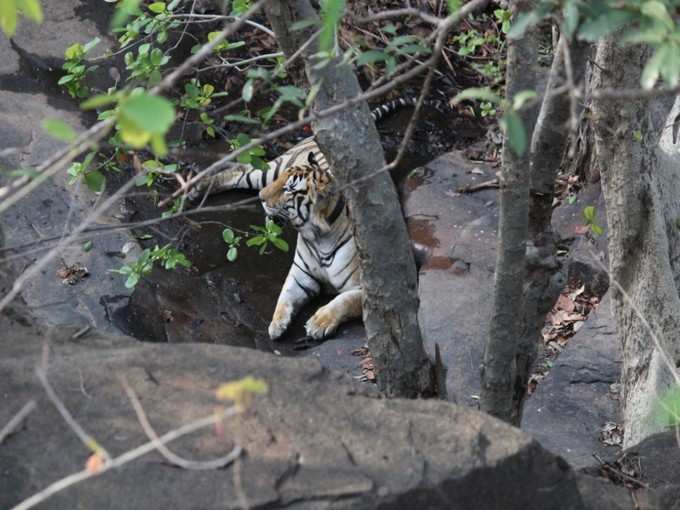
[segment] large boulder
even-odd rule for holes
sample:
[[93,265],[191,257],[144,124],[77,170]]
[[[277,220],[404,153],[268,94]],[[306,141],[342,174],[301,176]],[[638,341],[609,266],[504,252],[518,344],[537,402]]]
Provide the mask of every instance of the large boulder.
[[[440,401],[383,400],[340,374],[328,370],[312,359],[284,359],[252,350],[216,345],[184,344],[166,345],[142,344],[129,338],[93,334],[73,342],[69,332],[57,331],[50,343],[49,377],[56,391],[76,420],[115,457],[147,440],[122,389],[119,377],[125,377],[138,395],[158,434],[212,413],[218,404],[213,393],[219,383],[251,375],[265,379],[271,390],[245,413],[225,422],[223,435],[206,429],[169,445],[178,454],[195,459],[207,459],[228,453],[236,442],[246,450],[240,461],[240,486],[234,484],[234,467],[195,472],[174,467],[155,453],[56,494],[41,507],[58,509],[114,507],[132,509],[181,508],[209,509],[240,508],[239,495],[253,508],[385,508],[508,509],[584,508],[573,472],[565,462],[516,429],[476,411]],[[41,356],[35,337],[3,337],[0,388],[0,423],[4,424],[28,399],[36,399],[38,407],[0,447],[0,508],[8,508],[57,480],[83,468],[89,452],[60,417],[35,378],[33,368]]]

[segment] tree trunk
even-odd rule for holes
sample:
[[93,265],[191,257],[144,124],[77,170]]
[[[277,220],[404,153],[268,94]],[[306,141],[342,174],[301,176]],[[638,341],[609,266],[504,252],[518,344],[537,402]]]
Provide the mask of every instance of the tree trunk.
[[613,307],[623,350],[623,387],[624,447],[631,446],[662,427],[650,417],[659,398],[673,383],[672,371],[665,362],[663,353],[656,347],[649,330],[619,290],[617,284],[628,294],[643,317],[648,321],[673,365],[677,366],[680,340],[680,238],[678,226],[680,215],[680,160],[672,126],[680,113],[680,101],[676,101],[669,115],[672,98],[660,101],[597,98],[598,87],[639,88],[641,71],[650,52],[641,46],[621,47],[612,37],[598,44],[593,73],[593,117],[596,156],[599,161],[607,210],[610,269],[613,286]]
[[[513,404],[513,423],[519,424],[531,374],[536,360],[541,356],[543,344],[541,334],[547,314],[554,305],[566,282],[566,276],[557,257],[557,240],[551,227],[555,182],[569,138],[570,100],[568,94],[551,94],[554,90],[565,82],[564,41],[560,40],[554,56],[545,93],[532,138],[529,216],[529,240],[526,258],[526,281],[524,289],[524,307],[523,330],[520,337],[516,363]],[[589,48],[587,44],[577,42],[571,45],[571,57],[574,83],[580,83],[584,75]]]
[[[388,174],[383,173],[348,187],[345,192],[355,224],[355,238],[360,259],[363,294],[363,317],[370,349],[373,355],[379,388],[385,395],[406,397],[433,396],[437,392],[434,370],[424,349],[417,319],[418,304],[417,275],[406,228],[395,188]],[[329,161],[339,185],[344,185],[369,174],[386,165],[379,138],[366,103],[362,102],[331,117],[317,119],[314,126],[317,142]],[[318,50],[313,43],[306,52],[306,72],[311,83],[320,85],[314,107],[324,109],[361,94],[361,90],[351,67],[337,60],[316,70],[308,58]],[[309,31],[290,31],[293,21],[319,19],[308,0],[273,0],[266,4],[265,10],[283,50],[289,57],[310,36]]]
[[[515,388],[517,369],[516,365],[522,331],[522,320],[524,308],[523,291],[526,273],[525,268],[525,257],[528,229],[530,151],[526,150],[522,156],[517,156],[511,149],[506,135],[503,152],[503,166],[500,178],[500,196],[499,241],[495,271],[494,304],[491,320],[489,338],[485,351],[481,374],[482,386],[480,404],[482,410],[509,422],[519,423],[519,416]],[[536,63],[538,47],[536,29],[527,31],[521,40],[508,40],[506,87],[506,98],[511,101],[517,92],[527,89],[535,89],[537,81]],[[520,114],[527,133],[532,133],[538,107],[524,108]],[[514,13],[529,7],[532,2],[517,1],[510,3]]]

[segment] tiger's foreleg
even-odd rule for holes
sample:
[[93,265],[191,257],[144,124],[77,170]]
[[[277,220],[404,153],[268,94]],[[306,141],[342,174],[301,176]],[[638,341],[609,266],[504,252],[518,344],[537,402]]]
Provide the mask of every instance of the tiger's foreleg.
[[321,339],[335,332],[339,325],[344,322],[354,318],[360,318],[362,315],[362,293],[361,289],[353,289],[341,293],[326,305],[318,309],[314,315],[308,320],[305,326],[307,334],[315,339]]
[[278,299],[272,321],[269,326],[268,331],[269,335],[272,340],[278,339],[285,331],[294,317],[306,303],[319,294],[320,289],[320,285],[313,276],[304,269],[304,263],[296,250],[295,257]]

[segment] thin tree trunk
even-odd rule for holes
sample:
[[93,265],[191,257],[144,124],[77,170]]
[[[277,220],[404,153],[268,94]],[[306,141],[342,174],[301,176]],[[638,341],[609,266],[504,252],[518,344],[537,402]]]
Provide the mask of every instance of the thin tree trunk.
[[[388,174],[383,173],[347,188],[346,193],[355,227],[355,238],[360,257],[363,298],[363,315],[369,346],[373,355],[379,388],[388,396],[414,397],[435,395],[437,391],[433,367],[424,349],[417,318],[418,304],[417,275],[408,237],[395,188]],[[331,164],[338,183],[342,185],[369,174],[386,165],[379,138],[365,101],[332,117],[317,120],[314,127],[317,142]],[[318,50],[313,43],[307,53],[306,73],[311,83],[321,85],[314,106],[324,109],[360,94],[359,83],[350,66],[337,60],[321,68],[314,68],[308,57]],[[319,20],[308,0],[273,0],[266,4],[265,10],[283,50],[289,57],[310,36],[309,31],[291,31],[292,22],[303,20]]]
[[[547,314],[554,305],[565,285],[566,277],[557,258],[557,240],[552,230],[551,221],[553,206],[555,181],[569,140],[570,99],[568,94],[553,94],[554,90],[565,83],[566,77],[564,56],[566,43],[560,39],[553,60],[544,97],[532,136],[529,217],[529,239],[526,262],[527,275],[524,290],[524,321],[516,361],[512,422],[519,424],[531,374],[536,361],[541,355],[543,345],[541,334]],[[585,71],[589,45],[577,42],[571,45],[570,52],[574,83],[581,83]]]
[[[517,402],[515,395],[516,358],[520,343],[524,307],[523,290],[525,279],[525,256],[528,228],[530,150],[525,151],[522,156],[517,156],[511,149],[506,135],[503,152],[503,165],[500,181],[500,196],[499,241],[495,272],[494,303],[488,342],[486,346],[481,373],[482,386],[480,404],[482,410],[509,422],[519,420],[519,414],[512,401]],[[506,96],[510,101],[521,90],[536,88],[537,74],[535,66],[538,48],[535,29],[527,32],[521,40],[509,40],[507,57]],[[527,133],[532,133],[538,107],[524,109],[520,114]],[[513,1],[511,7],[514,14],[530,6],[531,2],[523,1]]]
[[617,283],[630,296],[641,314],[649,322],[671,363],[677,366],[680,338],[680,237],[677,222],[680,215],[680,160],[672,126],[680,111],[680,102],[676,101],[669,117],[671,98],[662,101],[597,99],[598,87],[639,88],[641,73],[650,51],[640,46],[620,46],[613,37],[599,43],[595,59],[593,97],[593,117],[596,156],[599,160],[607,210],[610,269],[613,285],[612,304],[623,349],[623,387],[624,447],[631,446],[662,427],[651,416],[660,396],[674,384],[672,371],[665,362],[663,352],[656,347],[647,327],[617,288]]

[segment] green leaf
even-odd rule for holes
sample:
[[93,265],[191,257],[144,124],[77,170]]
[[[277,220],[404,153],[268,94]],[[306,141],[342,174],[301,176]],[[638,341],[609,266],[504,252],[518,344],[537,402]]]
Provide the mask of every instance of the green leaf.
[[475,100],[487,101],[498,105],[501,101],[501,98],[487,87],[483,88],[469,88],[464,90],[457,94],[453,100],[453,103],[456,104],[464,100],[477,99]]
[[579,13],[577,5],[574,0],[569,0],[564,4],[562,12],[564,22],[562,27],[569,39],[572,38],[578,26],[579,20]]
[[12,37],[16,29],[17,21],[17,7],[16,0],[0,0],[0,27],[7,37]]
[[532,90],[522,90],[516,94],[513,98],[513,109],[517,111],[521,109],[527,101],[529,101],[537,97],[536,91]]
[[590,227],[593,233],[597,236],[601,235],[604,233],[604,229],[600,226],[595,223],[591,223]]
[[680,424],[680,388],[674,387],[669,390],[658,400],[654,414],[657,421],[664,426],[672,426]]
[[115,103],[120,99],[115,95],[107,95],[103,94],[94,96],[85,101],[80,105],[81,109],[88,110]]
[[64,121],[57,118],[43,120],[42,128],[51,136],[56,139],[68,142],[74,140],[77,136],[76,132]]
[[252,99],[254,91],[254,84],[253,80],[248,80],[245,84],[242,90],[242,96],[243,100],[247,103],[248,102]]
[[43,19],[43,12],[39,0],[19,0],[18,6],[22,13],[27,17],[38,23],[42,23]]
[[282,251],[287,252],[289,251],[289,247],[288,243],[284,240],[278,237],[273,237],[269,239],[275,247]]
[[321,32],[319,36],[319,49],[323,52],[329,52],[333,45],[335,36],[335,29],[343,14],[345,6],[345,0],[326,0],[323,4],[321,11],[321,16],[322,23],[321,28]]
[[163,97],[142,93],[132,97],[121,103],[119,113],[119,118],[123,118],[140,130],[150,134],[162,134],[166,133],[173,123],[175,116],[174,108],[168,100]]
[[96,193],[101,193],[104,189],[105,181],[105,177],[101,172],[97,170],[93,170],[84,174],[84,180],[86,184],[90,190]]
[[265,245],[267,242],[267,238],[264,236],[259,235],[261,236],[255,236],[251,238],[246,241],[246,244],[248,247]]
[[641,75],[641,85],[643,89],[648,90],[653,88],[657,81],[660,75],[662,67],[664,64],[670,48],[667,44],[657,49],[655,53],[647,62]]
[[663,65],[661,68],[661,75],[668,86],[672,87],[676,87],[678,84],[680,72],[680,46],[674,42],[670,42],[668,48],[668,50],[665,56]]
[[58,81],[58,85],[63,85],[72,81],[75,79],[75,76],[70,74],[69,74],[62,76]]
[[235,236],[233,230],[229,228],[223,229],[222,236],[225,243],[230,244],[234,241]]
[[588,206],[583,209],[583,215],[587,222],[591,223],[594,221],[595,217],[595,207],[593,206]]
[[508,110],[501,120],[501,125],[504,127],[506,136],[510,147],[517,156],[522,156],[527,148],[527,136],[525,128],[521,118],[515,110]]
[[513,39],[518,39],[522,38],[527,29],[537,24],[541,18],[535,11],[521,12],[512,23],[510,29],[507,34],[507,37]]
[[670,31],[674,28],[674,23],[665,4],[659,1],[647,1],[642,4],[640,11],[644,15],[662,22]]
[[151,12],[158,13],[156,14],[161,13],[165,11],[166,7],[166,6],[165,2],[155,2],[149,5],[148,4],[148,8]]
[[91,240],[87,240],[89,241],[84,242],[82,246],[82,250],[85,252],[90,252],[93,246],[93,242]]
[[237,259],[238,251],[236,247],[232,247],[228,250],[226,258],[229,262],[233,262]]
[[116,5],[116,11],[114,15],[110,26],[114,29],[120,28],[126,21],[132,15],[140,13],[139,7],[140,0],[123,0]]
[[593,19],[587,20],[582,24],[578,32],[579,38],[589,42],[593,42],[612,33],[621,28],[633,20],[635,16],[630,12],[622,10],[610,10]]
[[362,53],[358,58],[356,62],[359,66],[367,64],[372,64],[386,59],[386,54],[382,51],[375,50],[371,50]]
[[128,288],[133,288],[136,286],[140,279],[140,275],[137,273],[131,273],[127,279],[125,283],[125,287]]
[[461,4],[461,0],[448,0],[447,2],[448,4],[449,14],[451,14],[455,13],[460,10]]
[[82,48],[83,52],[87,53],[96,46],[98,45],[101,40],[99,37],[95,37],[95,38],[86,43]]

